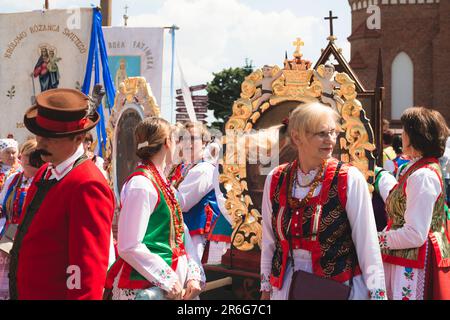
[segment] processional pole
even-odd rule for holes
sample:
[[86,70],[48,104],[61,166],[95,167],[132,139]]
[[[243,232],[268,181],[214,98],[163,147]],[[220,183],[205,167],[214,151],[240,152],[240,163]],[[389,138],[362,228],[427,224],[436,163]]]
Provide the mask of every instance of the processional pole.
[[177,25],[173,25],[169,27],[164,27],[164,29],[170,29],[171,38],[172,46],[172,53],[171,70],[170,87],[171,105],[170,122],[173,123],[174,102],[174,73],[175,53],[175,30],[179,30],[180,29]]
[[102,16],[102,26],[111,26],[112,8],[112,0],[101,0],[100,5]]

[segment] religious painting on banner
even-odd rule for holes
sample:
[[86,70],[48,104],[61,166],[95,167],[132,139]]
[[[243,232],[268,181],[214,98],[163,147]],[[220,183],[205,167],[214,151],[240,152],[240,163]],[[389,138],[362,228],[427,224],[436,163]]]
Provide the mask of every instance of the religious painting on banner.
[[23,116],[26,110],[35,102],[35,98],[39,93],[56,88],[69,88],[80,89],[84,78],[89,50],[93,13],[92,8],[74,8],[76,9],[39,11],[5,14],[0,14],[0,74],[13,76],[3,78],[0,84],[0,112],[3,120],[0,129],[0,138],[12,133],[19,142],[23,142],[30,134],[23,125]]
[[162,77],[163,37],[164,28],[155,28],[109,27],[104,27],[102,28],[107,49],[109,69],[114,82],[115,88],[119,89],[120,83],[130,77],[144,77],[150,86],[157,103],[161,103]]

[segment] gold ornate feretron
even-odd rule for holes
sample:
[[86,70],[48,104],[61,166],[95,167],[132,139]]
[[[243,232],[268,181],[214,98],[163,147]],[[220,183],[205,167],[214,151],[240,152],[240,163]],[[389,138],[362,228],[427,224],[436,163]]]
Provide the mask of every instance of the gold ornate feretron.
[[109,182],[111,186],[114,180],[112,176],[113,175],[112,164],[112,151],[114,132],[119,117],[126,103],[134,103],[141,106],[145,117],[152,116],[160,116],[160,110],[156,102],[156,100],[149,85],[144,77],[129,77],[119,84],[119,88],[116,92],[114,106],[111,110],[111,114],[109,118],[108,125],[106,130],[107,134],[107,138],[105,154],[105,159],[107,162],[107,166],[106,170],[109,177]]
[[[256,108],[259,100],[254,98],[262,95],[262,89],[258,87],[264,76],[264,70],[259,69],[247,76],[241,86],[241,97],[233,103],[232,114],[225,126],[227,133],[224,138],[223,143],[225,147],[224,157],[221,161],[219,181],[226,191],[226,199],[225,206],[232,220],[233,234],[233,246],[242,251],[249,251],[261,246],[262,235],[261,218],[260,212],[254,208],[247,184],[247,167],[246,162],[236,161],[239,157],[238,153],[247,152],[247,148],[228,148],[230,136],[247,133],[256,125],[262,114],[266,113],[271,108],[284,102],[295,102],[304,103],[320,101],[323,92],[323,84],[317,76],[324,77],[325,65],[320,65],[314,72],[309,61],[303,60],[300,48],[304,43],[298,38],[294,45],[296,49],[292,60],[285,59],[283,69],[275,65],[271,70],[271,75],[274,80],[271,85],[272,93],[269,99]],[[338,84],[333,92],[336,108],[341,116],[340,124],[341,132],[337,140],[340,151],[340,157],[342,161],[349,162],[358,168],[370,183],[374,176],[374,158],[372,153],[375,148],[373,141],[373,132],[361,104],[358,100],[354,81],[345,73],[336,73],[333,80]],[[282,75],[278,77],[281,69]]]

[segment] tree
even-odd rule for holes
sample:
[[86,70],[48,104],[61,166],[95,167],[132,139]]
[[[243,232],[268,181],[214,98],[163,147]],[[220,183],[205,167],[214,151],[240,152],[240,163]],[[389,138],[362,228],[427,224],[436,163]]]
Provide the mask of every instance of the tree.
[[253,72],[253,67],[250,62],[246,59],[244,67],[231,68],[225,69],[217,73],[213,73],[214,79],[209,83],[207,83],[207,89],[208,95],[209,109],[213,109],[215,118],[219,121],[212,122],[211,126],[217,129],[221,130],[225,121],[226,121],[231,114],[234,101],[240,98],[241,85],[245,78],[247,76]]

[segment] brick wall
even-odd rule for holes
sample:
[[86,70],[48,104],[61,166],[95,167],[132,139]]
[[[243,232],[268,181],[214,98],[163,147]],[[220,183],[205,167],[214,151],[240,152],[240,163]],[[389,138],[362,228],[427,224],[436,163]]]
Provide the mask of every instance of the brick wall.
[[[352,34],[349,38],[351,45],[351,65],[367,89],[373,89],[375,85],[377,69],[378,48],[382,49],[384,78],[386,90],[385,117],[391,120],[391,69],[394,58],[402,51],[408,54],[414,65],[414,104],[433,107],[443,113],[450,125],[450,61],[448,57],[450,52],[450,0],[429,4],[400,4],[400,0],[394,5],[380,5],[381,13],[381,30],[376,34],[365,26],[369,14],[363,8],[352,11]],[[359,2],[359,0],[348,0],[352,8],[354,2]]]

